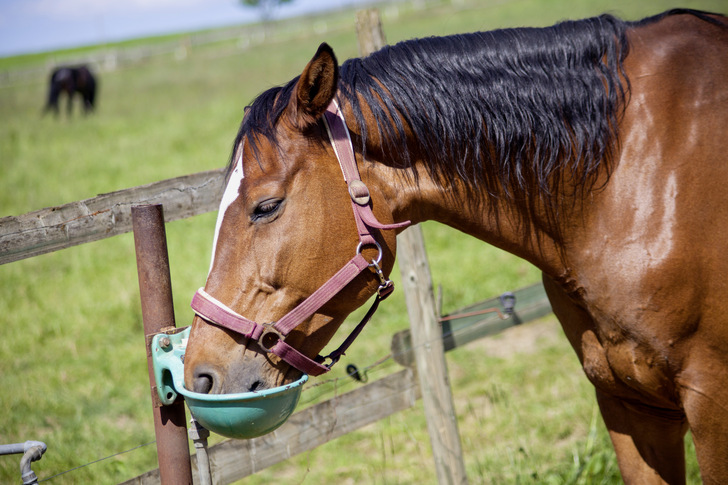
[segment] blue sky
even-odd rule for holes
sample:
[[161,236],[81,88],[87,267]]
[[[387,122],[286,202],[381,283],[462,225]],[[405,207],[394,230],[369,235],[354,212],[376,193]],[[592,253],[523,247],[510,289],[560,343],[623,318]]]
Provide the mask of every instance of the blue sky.
[[[0,57],[12,55],[121,40],[145,36],[170,33],[243,23],[259,19],[259,12],[255,9],[242,7],[238,0],[0,0]],[[366,0],[294,0],[276,10],[277,17],[294,15],[349,4],[364,4]]]

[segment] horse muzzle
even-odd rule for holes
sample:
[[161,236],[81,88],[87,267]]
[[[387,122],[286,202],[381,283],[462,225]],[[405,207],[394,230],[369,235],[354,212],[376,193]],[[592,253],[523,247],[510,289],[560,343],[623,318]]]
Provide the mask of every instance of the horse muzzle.
[[[187,327],[180,332],[173,334],[159,334],[154,336],[151,346],[153,366],[160,403],[165,406],[172,403],[182,395],[195,419],[207,429],[230,438],[247,439],[270,433],[284,423],[293,412],[299,400],[304,384],[309,378],[304,374],[293,382],[277,387],[246,392],[222,394],[212,394],[186,389],[184,381],[184,357],[191,327]],[[201,376],[199,386],[205,387],[209,384]],[[194,379],[194,387],[198,387],[198,378]],[[208,391],[215,385],[213,380]]]

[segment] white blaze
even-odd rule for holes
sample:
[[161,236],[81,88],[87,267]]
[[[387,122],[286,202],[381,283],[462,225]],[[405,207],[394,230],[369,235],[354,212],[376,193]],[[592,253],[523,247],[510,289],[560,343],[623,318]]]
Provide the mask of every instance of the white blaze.
[[238,157],[234,169],[229,178],[228,183],[222,197],[218,212],[213,242],[211,262],[209,271],[211,272],[214,263],[219,233],[223,220],[225,214],[230,205],[236,200],[239,194],[239,189],[244,177],[243,170],[243,147],[242,144],[238,147]]

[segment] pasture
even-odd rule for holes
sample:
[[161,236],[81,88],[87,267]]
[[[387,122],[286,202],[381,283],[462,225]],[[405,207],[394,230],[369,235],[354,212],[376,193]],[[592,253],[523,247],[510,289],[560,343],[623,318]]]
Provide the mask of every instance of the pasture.
[[[161,56],[123,69],[101,73],[96,114],[66,118],[40,117],[46,91],[45,77],[28,84],[0,88],[0,216],[15,215],[145,183],[224,166],[245,105],[266,87],[285,82],[298,73],[322,40],[332,45],[341,61],[357,54],[352,11],[318,18],[320,26],[325,22],[329,33],[273,31],[267,41],[244,50],[213,47],[191,51],[184,60]],[[0,310],[3,316],[3,337],[0,341],[0,443],[42,440],[49,446],[45,457],[32,468],[42,479],[136,447],[141,447],[54,478],[51,483],[118,483],[157,466],[153,435],[132,235],[128,234],[0,267]],[[619,483],[617,465],[589,385],[553,317],[447,354],[468,475],[473,483]],[[277,481],[300,483],[433,483],[435,479],[421,405],[252,476],[246,483]],[[514,0],[510,1],[433,3],[424,8],[382,6],[385,33],[390,43],[408,38],[523,25],[547,25],[565,18],[578,18],[608,11],[632,20],[676,6],[715,10],[725,9],[723,0],[634,2]],[[424,230],[435,284],[443,287],[443,312],[538,281],[540,273],[528,264],[441,225],[425,224]],[[208,268],[215,213],[167,225],[177,325],[190,323],[189,298],[203,282]],[[302,407],[359,385],[343,375],[347,363],[367,368],[388,354],[391,334],[408,326],[403,294],[399,290],[383,307],[331,377],[315,379],[302,396]],[[17,458],[0,456],[0,483],[19,483]],[[389,360],[369,370],[371,380],[398,368]],[[689,481],[699,481],[697,466],[689,451]],[[29,62],[20,58],[3,60],[3,69]]]

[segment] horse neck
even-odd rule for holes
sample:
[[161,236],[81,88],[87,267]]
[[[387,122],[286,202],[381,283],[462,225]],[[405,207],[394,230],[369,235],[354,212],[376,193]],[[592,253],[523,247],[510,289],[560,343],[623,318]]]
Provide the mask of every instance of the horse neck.
[[430,212],[428,219],[438,221],[506,251],[527,260],[549,274],[561,274],[563,249],[559,243],[558,232],[549,221],[550,217],[543,212],[536,212],[523,205],[507,199],[497,199],[487,196],[474,203],[473,197],[465,192],[459,192],[453,187],[440,188],[439,202]]
[[415,223],[433,220],[447,225],[527,260],[547,273],[556,275],[564,272],[562,257],[564,249],[558,236],[559,232],[552,214],[538,200],[530,203],[515,201],[502,194],[490,195],[483,191],[477,194],[468,191],[457,181],[437,183],[424,168],[420,158],[413,157],[414,169],[402,168],[403,161],[390,158],[385,161],[369,162],[364,172],[375,180],[369,182],[381,192],[395,221],[410,220]]

